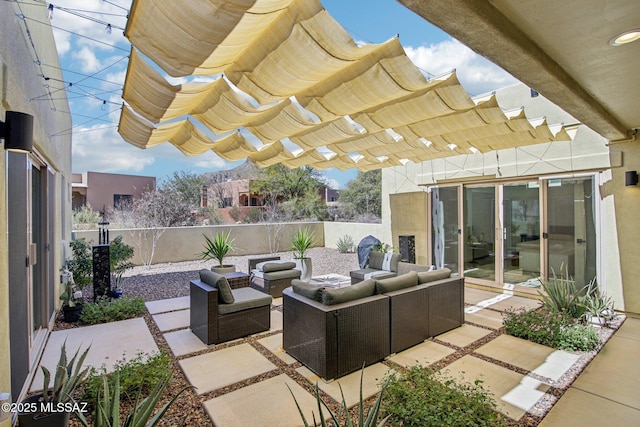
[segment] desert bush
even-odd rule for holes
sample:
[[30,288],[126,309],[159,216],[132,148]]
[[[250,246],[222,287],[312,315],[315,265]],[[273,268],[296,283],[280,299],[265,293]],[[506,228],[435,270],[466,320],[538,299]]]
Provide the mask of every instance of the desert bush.
[[338,249],[340,253],[350,253],[354,252],[355,246],[355,242],[353,237],[349,235],[344,235],[339,238],[336,244],[337,248]]

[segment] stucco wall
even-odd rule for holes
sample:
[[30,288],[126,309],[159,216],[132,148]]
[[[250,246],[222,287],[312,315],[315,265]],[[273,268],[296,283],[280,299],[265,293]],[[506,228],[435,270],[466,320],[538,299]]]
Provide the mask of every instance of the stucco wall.
[[324,222],[324,235],[325,247],[336,248],[338,239],[347,235],[352,237],[356,246],[366,236],[371,235],[384,242],[385,241],[383,237],[387,235],[384,225],[380,223],[360,223],[338,222]]
[[[223,226],[175,227],[165,229],[158,241],[153,259],[153,264],[157,263],[187,261],[200,259],[200,254],[203,250],[204,240],[203,234],[213,237],[216,232],[231,233],[231,238],[235,239],[234,245],[237,249],[228,255],[270,254],[269,253],[288,250],[290,246],[290,236],[300,228],[307,228],[315,234],[313,246],[325,246],[323,224],[319,222],[311,222],[309,223],[285,223],[279,233],[280,237],[278,246],[269,247],[269,232],[272,236],[279,227],[275,225],[251,224],[243,224]],[[141,232],[135,229],[127,230],[120,230],[114,229],[109,231],[111,240],[118,235],[122,235],[124,242],[134,247],[135,254],[132,262],[137,265],[143,264],[136,241]],[[98,231],[74,231],[74,238],[84,238],[98,242]]]
[[86,201],[94,210],[101,211],[105,208],[114,207],[114,194],[131,195],[134,200],[139,197],[143,192],[155,189],[156,183],[156,178],[144,176],[114,174],[93,172],[86,172],[86,178],[87,190]]
[[[33,141],[34,158],[40,158],[49,170],[55,172],[55,194],[47,195],[53,200],[54,212],[49,224],[53,231],[55,241],[51,242],[54,264],[52,269],[58,271],[62,264],[63,257],[61,239],[71,235],[70,199],[62,199],[62,176],[66,177],[66,184],[71,183],[71,135],[68,131],[72,126],[65,92],[57,92],[53,100],[45,102],[31,102],[30,98],[41,98],[45,93],[44,82],[40,74],[44,71],[34,62],[35,52],[41,62],[48,65],[46,72],[51,81],[63,81],[56,48],[50,26],[35,24],[30,20],[20,20],[17,15],[21,14],[40,21],[44,19],[42,4],[0,2],[0,56],[0,120],[4,121],[6,110],[28,113],[34,117]],[[3,146],[0,164],[0,195],[2,202],[0,206],[0,289],[0,392],[10,392],[11,375],[9,286],[25,286],[24,283],[9,283],[9,251],[7,239],[8,227],[7,175],[6,153]],[[13,400],[19,398],[20,390],[11,390]],[[48,292],[58,295],[58,284]],[[13,347],[21,352],[22,348],[17,341]],[[6,420],[0,426],[9,426],[11,420]],[[28,25],[29,37],[24,26]]]

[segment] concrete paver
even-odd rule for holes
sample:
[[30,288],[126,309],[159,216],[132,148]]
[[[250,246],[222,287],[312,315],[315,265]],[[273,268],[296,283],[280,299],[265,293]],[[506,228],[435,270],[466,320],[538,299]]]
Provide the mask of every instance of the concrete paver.
[[258,340],[258,342],[286,363],[291,364],[296,362],[296,359],[291,356],[285,352],[282,346],[282,334],[277,334]]
[[635,340],[614,335],[571,386],[580,390],[610,399],[636,409],[640,409],[640,365],[637,360],[640,353],[640,340]]
[[181,297],[161,300],[146,302],[145,304],[150,314],[157,314],[172,311],[186,309],[190,307],[190,297],[188,296]]
[[189,327],[190,323],[190,310],[180,310],[166,313],[158,314],[152,316],[161,332],[177,329],[185,328]]
[[[282,426],[302,427],[304,424],[296,406],[296,400],[302,411],[309,424],[313,424],[313,413],[318,421],[318,408],[315,397],[286,375],[282,374],[277,376],[243,388],[205,402],[204,407],[216,426],[235,427]],[[329,413],[325,413],[326,418]]]
[[390,370],[390,368],[380,362],[365,368],[364,373],[360,370],[347,375],[336,380],[328,381],[324,381],[314,373],[304,366],[295,370],[305,377],[313,385],[317,384],[320,389],[329,395],[338,402],[342,402],[342,393],[344,393],[344,398],[348,408],[358,403],[360,398],[360,381],[362,375],[362,395],[365,400],[379,392],[379,385]]
[[467,304],[475,305],[482,301],[487,300],[493,298],[501,293],[468,287],[465,287],[464,302]]
[[465,324],[460,327],[440,335],[435,338],[441,341],[460,347],[465,347],[482,338],[491,333],[492,331]]
[[[158,352],[158,348],[143,318],[139,317],[132,319],[51,332],[39,365],[46,367],[53,374],[60,355],[62,345],[66,342],[66,352],[69,360],[80,347],[80,354],[90,345],[91,346],[83,365],[98,368],[104,365],[108,372],[112,371],[117,360],[130,359],[140,352],[148,354]],[[38,366],[30,391],[42,391],[43,377],[42,371]]]
[[272,310],[270,313],[270,331],[275,331],[284,329],[283,328],[283,313],[277,310]]
[[221,388],[273,370],[277,367],[250,345],[245,343],[178,361],[181,367],[191,385],[197,388],[196,393],[201,394]]
[[192,333],[190,328],[180,330],[163,334],[171,350],[176,357],[205,350],[205,349],[210,348],[200,340],[196,335]]
[[548,356],[554,353],[555,349],[526,340],[507,335],[501,335],[474,351],[478,353],[507,363],[531,371],[535,369],[544,363]]
[[502,327],[503,323],[503,317],[501,313],[492,310],[484,309],[479,310],[475,310],[469,313],[465,311],[465,321],[480,325],[491,328],[496,330]]
[[406,367],[419,364],[425,367],[438,361],[454,353],[455,350],[437,343],[430,341],[426,341],[390,357],[389,360],[402,366]]
[[602,397],[571,387],[563,395],[541,422],[538,427],[554,427],[558,426],[567,427],[602,426],[637,426],[640,419],[640,410],[632,408],[606,398]]

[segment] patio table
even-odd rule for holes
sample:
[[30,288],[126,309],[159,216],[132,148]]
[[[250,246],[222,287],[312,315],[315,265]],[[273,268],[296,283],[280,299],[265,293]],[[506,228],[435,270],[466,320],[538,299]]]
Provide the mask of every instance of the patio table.
[[339,288],[352,285],[350,278],[342,275],[332,273],[325,275],[312,277],[309,283],[315,285],[335,288]]

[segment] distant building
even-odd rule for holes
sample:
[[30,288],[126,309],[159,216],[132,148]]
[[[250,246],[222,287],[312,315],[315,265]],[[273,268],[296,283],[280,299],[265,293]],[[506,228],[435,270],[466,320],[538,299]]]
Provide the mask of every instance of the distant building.
[[89,205],[95,210],[103,210],[108,207],[116,207],[122,203],[129,203],[141,196],[143,192],[155,190],[156,184],[156,177],[104,173],[94,172],[86,172],[81,174],[74,173],[72,179],[72,205],[73,209],[77,209],[85,205]]

